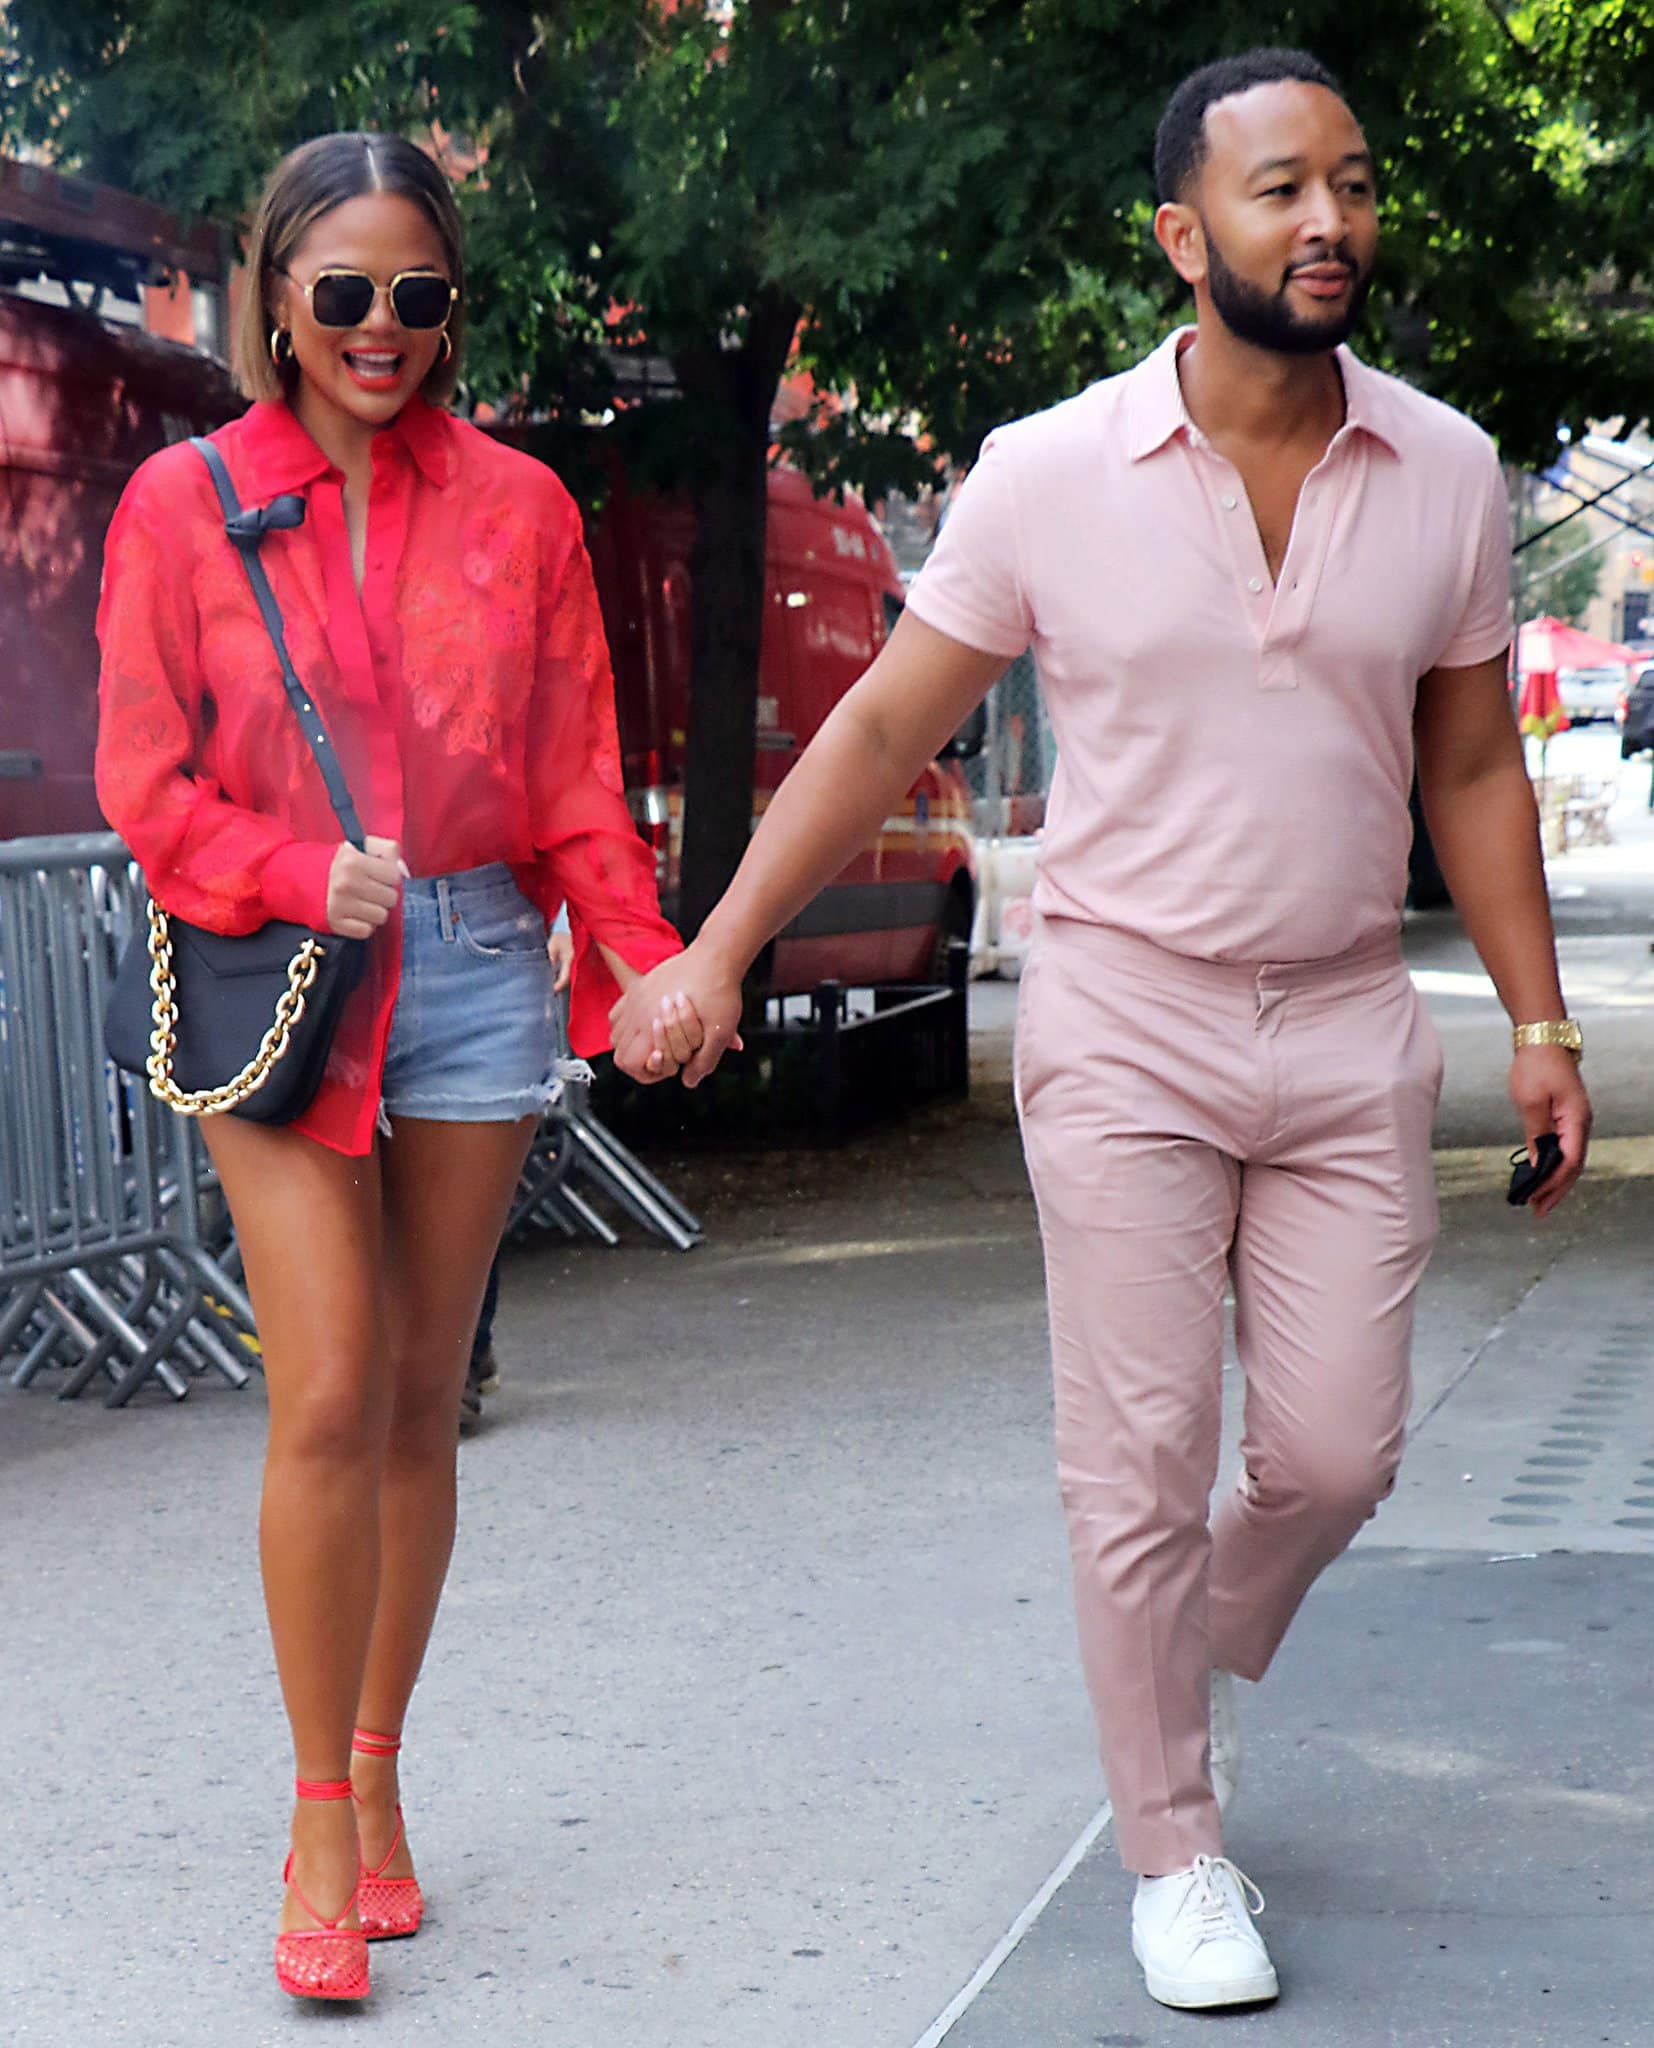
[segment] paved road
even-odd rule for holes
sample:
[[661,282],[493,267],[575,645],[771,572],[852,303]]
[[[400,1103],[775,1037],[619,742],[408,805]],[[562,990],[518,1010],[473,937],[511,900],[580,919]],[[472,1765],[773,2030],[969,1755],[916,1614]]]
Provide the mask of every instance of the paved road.
[[[1007,991],[980,996],[982,1089],[968,1110],[937,1112],[824,1161],[701,1162],[689,1190],[715,1226],[701,1253],[535,1249],[511,1259],[500,1334],[509,1377],[484,1434],[463,1448],[465,1514],[453,1585],[410,1739],[406,1785],[432,1916],[419,1940],[376,1958],[377,1989],[352,2038],[638,2048],[930,2048],[951,2009],[949,2048],[1128,2048],[1189,2035],[1142,1996],[1120,1945],[1124,1884],[1104,1834],[977,1995],[960,1997],[1097,1813],[1101,1792],[1073,1650],[1051,1454],[1037,1246],[1003,1086]],[[1223,2024],[1291,2044],[1645,2044],[1654,1999],[1646,1623],[1654,1546],[1654,1439],[1647,1398],[1654,1114],[1640,1050],[1649,1003],[1644,848],[1558,862],[1558,889],[1584,888],[1589,928],[1569,934],[1608,1127],[1623,1141],[1596,1186],[1546,1230],[1497,1201],[1501,1035],[1461,941],[1434,921],[1409,936],[1451,1048],[1443,1140],[1447,1235],[1422,1305],[1417,1439],[1397,1498],[1314,1598],[1276,1673],[1247,1705],[1253,1755],[1234,1847],[1265,1888],[1288,1994],[1271,2017]],[[147,1399],[124,1413],[0,1390],[0,1742],[14,1766],[0,1876],[0,2036],[9,2048],[264,2048],[317,2023],[287,2007],[268,1977],[286,1771],[251,1544],[261,1400],[203,1383],[181,1409]]]

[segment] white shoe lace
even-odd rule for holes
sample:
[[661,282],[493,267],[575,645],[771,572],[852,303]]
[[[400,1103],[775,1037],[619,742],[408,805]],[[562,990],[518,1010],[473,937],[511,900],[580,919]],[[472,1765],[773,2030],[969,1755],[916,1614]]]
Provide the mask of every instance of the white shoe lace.
[[1239,1932],[1249,1932],[1242,1923],[1238,1927],[1234,1915],[1234,1897],[1221,1882],[1220,1873],[1225,1871],[1234,1879],[1247,1912],[1254,1917],[1263,1912],[1266,1903],[1259,1887],[1229,1859],[1198,1855],[1192,1867],[1190,1886],[1180,1912],[1192,1921],[1196,1947],[1207,1940],[1232,1939]]

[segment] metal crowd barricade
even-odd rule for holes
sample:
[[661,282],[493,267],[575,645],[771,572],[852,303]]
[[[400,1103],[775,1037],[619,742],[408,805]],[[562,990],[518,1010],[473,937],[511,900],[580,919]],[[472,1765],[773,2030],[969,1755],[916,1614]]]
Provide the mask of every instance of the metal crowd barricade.
[[107,1404],[121,1406],[152,1376],[174,1398],[184,1398],[194,1377],[215,1369],[237,1387],[247,1384],[254,1326],[250,1301],[204,1241],[200,1202],[212,1179],[193,1126],[151,1097],[145,1084],[115,1070],[103,1050],[102,1017],[119,950],[143,909],[142,881],[119,838],[108,834],[0,841],[0,1361],[17,1387],[27,1386],[49,1368],[67,1370],[58,1392],[66,1399],[105,1379]]
[[595,1204],[591,1196],[599,1192],[630,1218],[683,1253],[704,1241],[700,1221],[587,1109],[587,1085],[569,1080],[559,1100],[539,1128],[522,1173],[507,1228],[508,1235],[520,1235],[534,1227],[560,1230],[569,1239],[583,1233],[612,1248],[619,1242],[619,1235]]

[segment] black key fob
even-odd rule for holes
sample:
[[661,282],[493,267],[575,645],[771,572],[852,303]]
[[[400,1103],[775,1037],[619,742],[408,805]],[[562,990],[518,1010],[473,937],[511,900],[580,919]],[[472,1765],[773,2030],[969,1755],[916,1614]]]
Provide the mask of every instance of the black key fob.
[[1527,1148],[1523,1147],[1511,1155],[1513,1171],[1506,1199],[1511,1206],[1524,1206],[1562,1164],[1562,1150],[1556,1133],[1547,1132],[1539,1135],[1534,1143],[1535,1157],[1530,1159]]

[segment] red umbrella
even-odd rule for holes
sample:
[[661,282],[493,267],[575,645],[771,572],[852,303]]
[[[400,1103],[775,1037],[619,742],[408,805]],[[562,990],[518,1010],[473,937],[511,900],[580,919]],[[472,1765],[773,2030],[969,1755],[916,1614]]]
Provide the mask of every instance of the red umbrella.
[[1627,647],[1585,632],[1552,615],[1542,615],[1522,624],[1518,638],[1518,671],[1523,677],[1535,672],[1551,672],[1615,665],[1630,666],[1638,659]]
[[1557,733],[1568,729],[1570,722],[1562,705],[1556,671],[1551,668],[1531,670],[1524,675],[1518,707],[1518,723],[1523,734],[1545,742]]

